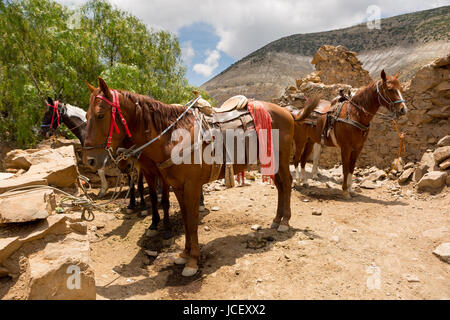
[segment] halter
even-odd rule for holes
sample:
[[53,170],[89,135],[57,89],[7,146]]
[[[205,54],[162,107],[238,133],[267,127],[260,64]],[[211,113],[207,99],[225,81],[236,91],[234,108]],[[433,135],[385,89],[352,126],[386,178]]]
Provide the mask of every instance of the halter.
[[59,107],[59,101],[55,101],[53,106],[47,103],[47,106],[53,108],[52,119],[50,125],[49,125],[51,130],[53,128],[53,124],[55,117],[55,112],[57,116],[57,129],[60,125],[60,120]]
[[380,105],[382,105],[380,100],[380,96],[383,100],[383,101],[387,103],[389,107],[392,107],[396,105],[394,104],[400,103],[404,103],[405,101],[406,100],[402,99],[396,101],[392,101],[388,96],[388,99],[385,98],[381,93],[379,89],[379,82],[378,80],[376,86],[378,97],[378,101]]
[[131,138],[131,134],[130,132],[126,121],[122,114],[120,107],[119,99],[119,95],[117,91],[115,90],[111,90],[111,91],[113,98],[113,102],[109,101],[106,97],[99,95],[95,97],[98,98],[104,101],[109,104],[112,108],[111,115],[111,121],[109,133],[106,144],[106,149],[109,151],[112,140],[113,133],[113,129],[115,130],[118,135],[120,131],[115,120],[116,112],[117,110],[118,112],[120,117],[123,125],[128,136],[129,137]]

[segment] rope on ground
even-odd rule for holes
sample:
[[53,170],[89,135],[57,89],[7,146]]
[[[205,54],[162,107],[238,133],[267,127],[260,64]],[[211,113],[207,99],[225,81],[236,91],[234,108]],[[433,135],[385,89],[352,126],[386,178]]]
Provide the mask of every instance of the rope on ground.
[[[55,187],[44,185],[34,185],[15,188],[0,194],[0,198],[8,196],[22,194],[37,190],[52,190],[62,194],[65,196],[58,202],[58,206],[65,205],[67,201],[71,201],[71,206],[77,206],[82,208],[82,220],[92,221],[95,217],[93,211],[93,209],[99,210],[108,213],[117,213],[121,208],[110,210],[106,208],[107,205],[116,201],[122,191],[123,183],[120,184],[120,188],[117,193],[117,190],[119,183],[122,179],[122,174],[120,174],[117,179],[113,195],[107,202],[99,204],[94,201],[89,195],[84,185],[81,181],[88,182],[86,177],[80,175],[78,178],[78,183],[85,196],[75,196]],[[129,189],[124,199],[128,198],[130,190]],[[86,217],[86,212],[89,212],[89,218]]]

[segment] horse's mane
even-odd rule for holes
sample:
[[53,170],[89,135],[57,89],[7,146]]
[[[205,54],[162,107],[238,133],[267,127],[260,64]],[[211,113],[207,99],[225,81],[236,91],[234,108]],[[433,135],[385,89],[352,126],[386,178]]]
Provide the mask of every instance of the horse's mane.
[[[125,98],[131,100],[135,106],[137,124],[143,129],[147,131],[153,118],[153,123],[159,134],[161,132],[175,122],[178,117],[186,110],[184,106],[177,106],[164,103],[152,98],[151,97],[122,90],[118,90]],[[194,119],[191,113],[186,113],[169,131],[169,133],[175,129],[185,129],[189,130],[193,125]]]
[[371,106],[373,103],[373,92],[372,90],[376,83],[377,82],[371,82],[371,83],[364,87],[358,90],[355,94],[350,100],[358,105],[363,106]]
[[88,121],[86,119],[86,111],[76,106],[72,105],[66,103],[65,105],[67,114],[70,117],[76,117],[84,122]]

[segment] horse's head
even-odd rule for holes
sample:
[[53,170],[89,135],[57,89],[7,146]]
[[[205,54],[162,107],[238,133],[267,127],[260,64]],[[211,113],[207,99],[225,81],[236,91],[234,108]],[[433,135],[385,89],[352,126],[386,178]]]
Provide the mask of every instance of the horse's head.
[[53,135],[55,131],[61,123],[61,118],[60,120],[61,112],[61,106],[58,102],[54,102],[52,98],[48,97],[47,100],[47,107],[42,119],[41,126],[41,134],[48,138],[49,136]]
[[408,110],[405,104],[405,100],[403,98],[401,93],[402,89],[401,85],[398,79],[399,73],[394,76],[387,76],[383,69],[381,72],[381,80],[377,82],[377,91],[378,99],[379,103],[388,109],[392,113],[397,117],[406,114]]
[[[123,95],[116,91],[108,88],[108,86],[102,78],[99,78],[99,88],[96,88],[87,82],[86,83],[91,93],[90,98],[90,103],[88,111],[86,115],[87,123],[84,147],[84,155],[83,160],[89,166],[95,169],[99,169],[110,160],[109,155],[109,151],[114,152],[124,139],[128,129],[121,120],[121,111],[124,118],[127,118],[126,112],[120,109],[124,102]],[[115,109],[115,115],[112,114]]]

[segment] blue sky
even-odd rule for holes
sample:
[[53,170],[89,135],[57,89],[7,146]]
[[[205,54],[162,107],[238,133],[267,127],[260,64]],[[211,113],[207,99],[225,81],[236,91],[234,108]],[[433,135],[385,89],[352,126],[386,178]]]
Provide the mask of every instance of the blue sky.
[[[178,36],[183,55],[184,64],[187,68],[187,77],[191,84],[198,86],[204,83],[208,79],[212,78],[232,64],[235,60],[226,53],[216,49],[217,44],[220,40],[219,36],[215,33],[214,29],[211,25],[201,22],[184,27],[179,30]],[[211,54],[213,54],[209,65],[204,63]],[[202,69],[201,64],[206,64]],[[213,55],[214,51],[216,51],[217,55]],[[214,57],[217,57],[217,61],[215,61]]]
[[[450,0],[337,0],[170,0],[108,0],[115,5],[131,13],[139,18],[151,28],[170,31],[178,36],[183,53],[183,60],[187,70],[187,77],[190,83],[198,86],[215,76],[236,61],[267,44],[280,38],[294,34],[325,31],[352,26],[373,19],[374,15],[370,8],[376,7],[381,18],[434,8],[450,4]],[[82,5],[87,0],[56,0],[66,5]]]

